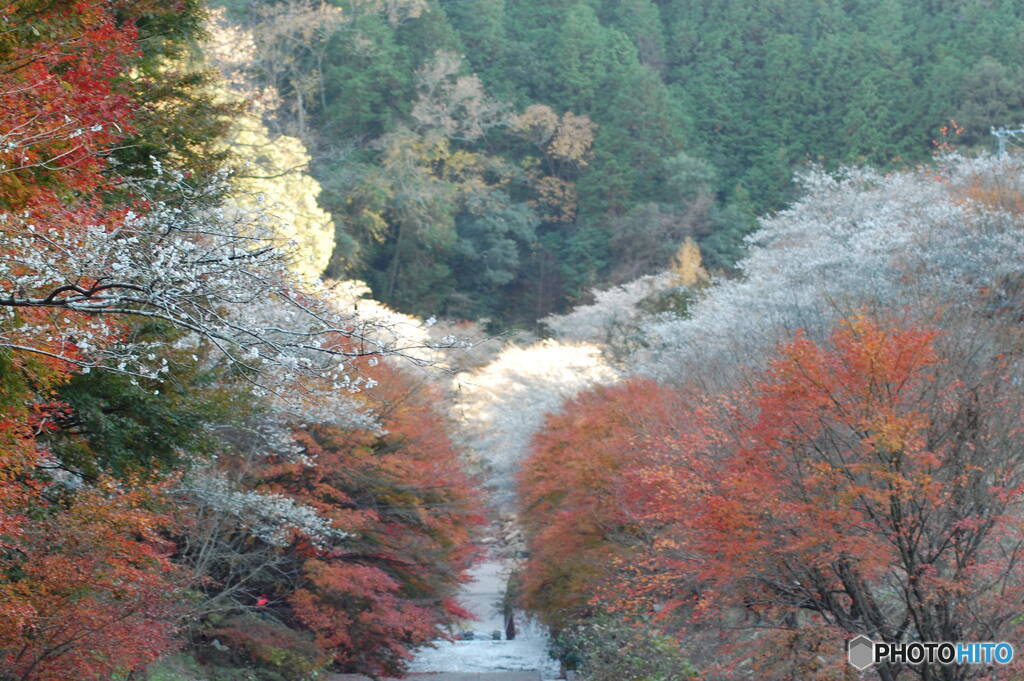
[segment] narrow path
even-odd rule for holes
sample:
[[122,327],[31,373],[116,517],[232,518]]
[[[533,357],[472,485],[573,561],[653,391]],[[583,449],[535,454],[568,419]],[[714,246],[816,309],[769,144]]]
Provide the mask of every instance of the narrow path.
[[[465,586],[459,598],[460,603],[478,617],[477,621],[468,623],[467,628],[473,635],[473,640],[439,641],[435,647],[420,650],[410,667],[410,672],[536,672],[546,679],[556,678],[559,671],[558,663],[548,655],[548,635],[543,627],[526,619],[522,613],[516,613],[516,639],[504,640],[504,620],[499,609],[499,602],[504,591],[507,575],[505,564],[499,559],[491,558],[477,565],[472,572],[473,582]],[[493,639],[497,633],[502,640]]]
[[[466,624],[466,632],[472,632],[473,640],[438,641],[433,648],[420,649],[411,664],[408,679],[416,681],[538,681],[557,678],[560,665],[547,654],[549,639],[545,628],[526,619],[522,613],[516,613],[516,639],[504,640],[504,621],[498,605],[504,590],[507,575],[505,565],[500,559],[491,558],[477,565],[471,573],[475,581],[466,585],[459,597],[460,603],[478,618]],[[369,681],[367,677],[356,675],[334,675],[328,677],[328,681]],[[494,632],[501,633],[501,640],[494,640]]]
[[[491,672],[469,673],[447,672],[438,672],[434,673],[415,673],[407,676],[401,681],[541,681],[541,675],[537,672]],[[345,674],[337,674],[328,677],[327,681],[370,681],[368,676]]]

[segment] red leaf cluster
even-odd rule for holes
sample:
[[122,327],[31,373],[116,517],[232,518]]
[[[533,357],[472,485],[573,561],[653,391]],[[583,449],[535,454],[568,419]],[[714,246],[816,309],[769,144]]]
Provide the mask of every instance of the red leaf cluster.
[[119,492],[111,489],[80,492],[68,509],[35,509],[47,514],[45,519],[27,524],[0,561],[0,566],[9,577],[0,583],[0,646],[4,678],[39,681],[105,679],[117,671],[144,666],[173,645],[172,634],[181,612],[174,599],[177,572],[168,559],[170,547],[155,534],[162,521],[158,515],[143,509],[150,491]]
[[385,363],[374,371],[379,384],[362,395],[379,418],[384,432],[345,429],[326,425],[310,425],[296,432],[296,439],[317,464],[281,463],[263,472],[264,487],[312,507],[349,536],[325,551],[308,546],[297,588],[285,597],[300,625],[314,633],[318,644],[330,653],[340,668],[372,674],[401,673],[413,647],[443,636],[442,627],[463,613],[450,601],[476,554],[472,541],[473,529],[483,522],[475,483],[465,474],[436,405],[440,398],[435,390]]
[[0,78],[0,195],[7,210],[56,204],[56,199],[68,199],[75,192],[90,191],[104,183],[105,156],[111,147],[132,131],[131,116],[134,105],[120,85],[138,52],[137,33],[133,23],[119,18],[130,3],[17,0],[0,10],[5,26],[10,28],[0,40],[0,54],[5,66]]

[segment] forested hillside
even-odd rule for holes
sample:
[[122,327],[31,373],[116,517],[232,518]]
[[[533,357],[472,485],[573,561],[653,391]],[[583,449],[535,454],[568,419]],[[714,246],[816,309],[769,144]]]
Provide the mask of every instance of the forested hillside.
[[958,123],[960,145],[990,146],[989,127],[1024,120],[1024,7],[1015,1],[963,2],[788,0],[778,2],[649,0],[556,0],[549,2],[506,2],[502,0],[391,0],[387,2],[285,3],[233,0],[228,17],[253,31],[260,59],[250,65],[253,75],[281,93],[275,111],[280,131],[297,136],[312,149],[312,172],[324,188],[320,203],[334,218],[338,236],[329,275],[365,278],[378,298],[407,312],[525,324],[586,298],[587,288],[623,282],[667,267],[685,237],[695,238],[711,271],[730,270],[741,255],[756,214],[780,209],[797,196],[792,172],[814,162],[831,169],[848,162],[897,168],[924,160]]

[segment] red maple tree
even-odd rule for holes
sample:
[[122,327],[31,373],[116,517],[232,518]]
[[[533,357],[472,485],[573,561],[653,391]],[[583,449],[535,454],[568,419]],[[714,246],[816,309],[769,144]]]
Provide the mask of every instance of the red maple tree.
[[637,469],[648,442],[661,440],[674,430],[672,425],[679,401],[677,393],[647,380],[634,379],[620,385],[599,387],[583,393],[568,403],[562,411],[549,417],[543,430],[534,438],[530,455],[519,476],[522,517],[530,553],[523,577],[523,603],[539,614],[555,629],[590,611],[595,587],[607,581],[617,571],[619,563],[633,561],[648,539],[647,531],[638,525],[629,500],[630,471]]
[[385,363],[372,370],[379,384],[361,396],[378,417],[383,430],[353,429],[314,423],[296,431],[296,440],[317,464],[279,463],[263,472],[263,489],[284,494],[315,509],[348,536],[329,547],[317,547],[300,539],[295,549],[304,557],[293,592],[281,594],[291,608],[291,616],[316,635],[317,644],[329,651],[340,668],[372,674],[400,674],[414,647],[443,636],[443,625],[468,614],[455,604],[454,594],[477,554],[472,541],[474,528],[483,521],[474,482],[466,475],[435,405],[440,398],[435,390],[414,377]]
[[[21,681],[104,678],[142,666],[172,645],[170,637],[177,614],[171,604],[177,576],[167,557],[169,547],[157,536],[162,517],[150,508],[158,490],[110,481],[82,489],[56,483],[48,473],[54,461],[39,436],[56,426],[54,416],[67,408],[54,400],[54,389],[75,370],[69,363],[44,354],[59,347],[66,357],[75,358],[74,323],[53,334],[54,319],[46,311],[17,309],[3,324],[9,340],[21,333],[35,354],[22,354],[13,340],[0,365],[0,569],[0,676]],[[0,45],[0,212],[31,223],[39,238],[76,232],[92,225],[117,225],[126,208],[104,206],[99,195],[111,187],[106,172],[110,150],[132,132],[133,103],[122,87],[140,51],[133,18],[146,10],[146,3],[17,0],[0,8],[4,28]],[[15,279],[34,244],[8,237],[0,253]],[[0,298],[18,294],[12,281],[5,281]],[[109,324],[110,341],[119,331]]]
[[[697,661],[707,672],[730,678],[753,666],[771,678],[846,678],[842,641],[858,632],[884,641],[1013,640],[1020,635],[1019,603],[1024,594],[1020,529],[1024,498],[1024,457],[1019,448],[1023,402],[1015,356],[997,353],[983,337],[959,338],[903,321],[883,322],[858,315],[845,320],[825,343],[796,334],[766,371],[754,373],[747,387],[719,395],[633,383],[586,393],[549,420],[523,473],[526,522],[531,532],[531,564],[527,570],[527,600],[545,614],[546,590],[560,592],[566,612],[577,615],[596,609],[620,612],[645,624],[670,630],[717,653]],[[877,666],[881,678],[967,679],[977,668],[926,666]]]
[[[724,432],[707,447],[684,451],[676,467],[677,484],[687,489],[693,501],[672,525],[658,524],[667,539],[660,563],[679,589],[662,605],[684,605],[700,619],[756,631],[802,632],[802,645],[813,646],[806,634],[831,630],[835,639],[858,632],[885,641],[1013,639],[1018,633],[1017,605],[1024,592],[1019,527],[1024,479],[1024,460],[1019,451],[1021,396],[1004,355],[962,352],[964,344],[941,343],[937,331],[855,317],[847,320],[824,345],[799,336],[784,347],[766,375],[736,399],[730,414],[715,425]],[[911,667],[921,678],[966,678],[964,668]],[[896,679],[907,668],[878,667],[882,679]],[[840,662],[819,670],[822,677],[843,673]],[[842,658],[838,645],[830,657]]]

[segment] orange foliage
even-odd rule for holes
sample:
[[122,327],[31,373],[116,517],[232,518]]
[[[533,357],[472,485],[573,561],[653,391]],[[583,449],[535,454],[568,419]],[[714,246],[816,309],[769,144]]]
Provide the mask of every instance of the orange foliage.
[[527,570],[527,603],[552,620],[552,606],[572,617],[595,607],[637,616],[696,640],[718,630],[710,645],[720,657],[701,661],[707,672],[726,677],[751,663],[769,678],[839,679],[849,675],[842,659],[842,638],[856,632],[891,641],[906,636],[923,640],[1013,640],[1021,634],[1017,613],[1024,586],[1019,529],[1024,509],[1024,455],[1019,450],[1024,399],[1006,356],[962,351],[934,331],[900,323],[887,325],[859,316],[845,321],[827,343],[816,343],[799,334],[780,349],[779,358],[743,391],[685,400],[658,386],[637,382],[584,394],[550,419],[523,471],[525,516],[531,539],[531,562]]
[[156,535],[162,519],[156,514],[143,508],[151,495],[148,490],[123,492],[112,489],[79,492],[68,509],[41,509],[46,518],[25,525],[19,536],[0,561],[0,569],[11,577],[0,583],[0,644],[2,677],[22,681],[52,681],[106,679],[114,672],[144,666],[173,645],[171,638],[179,612],[173,601],[177,573],[168,560],[169,546]]
[[519,476],[523,520],[531,556],[524,575],[523,597],[526,606],[541,614],[547,623],[556,627],[586,612],[595,587],[612,577],[617,560],[625,560],[645,542],[645,536],[637,526],[628,501],[627,471],[636,466],[641,448],[649,440],[661,438],[670,427],[675,394],[649,381],[635,380],[616,386],[595,388],[572,399],[561,413],[549,417],[543,431],[535,437],[531,453]]
[[977,176],[965,186],[957,189],[957,193],[968,201],[990,209],[1003,210],[1018,216],[1024,214],[1024,195],[1021,191],[1017,182],[998,177],[984,176]]

